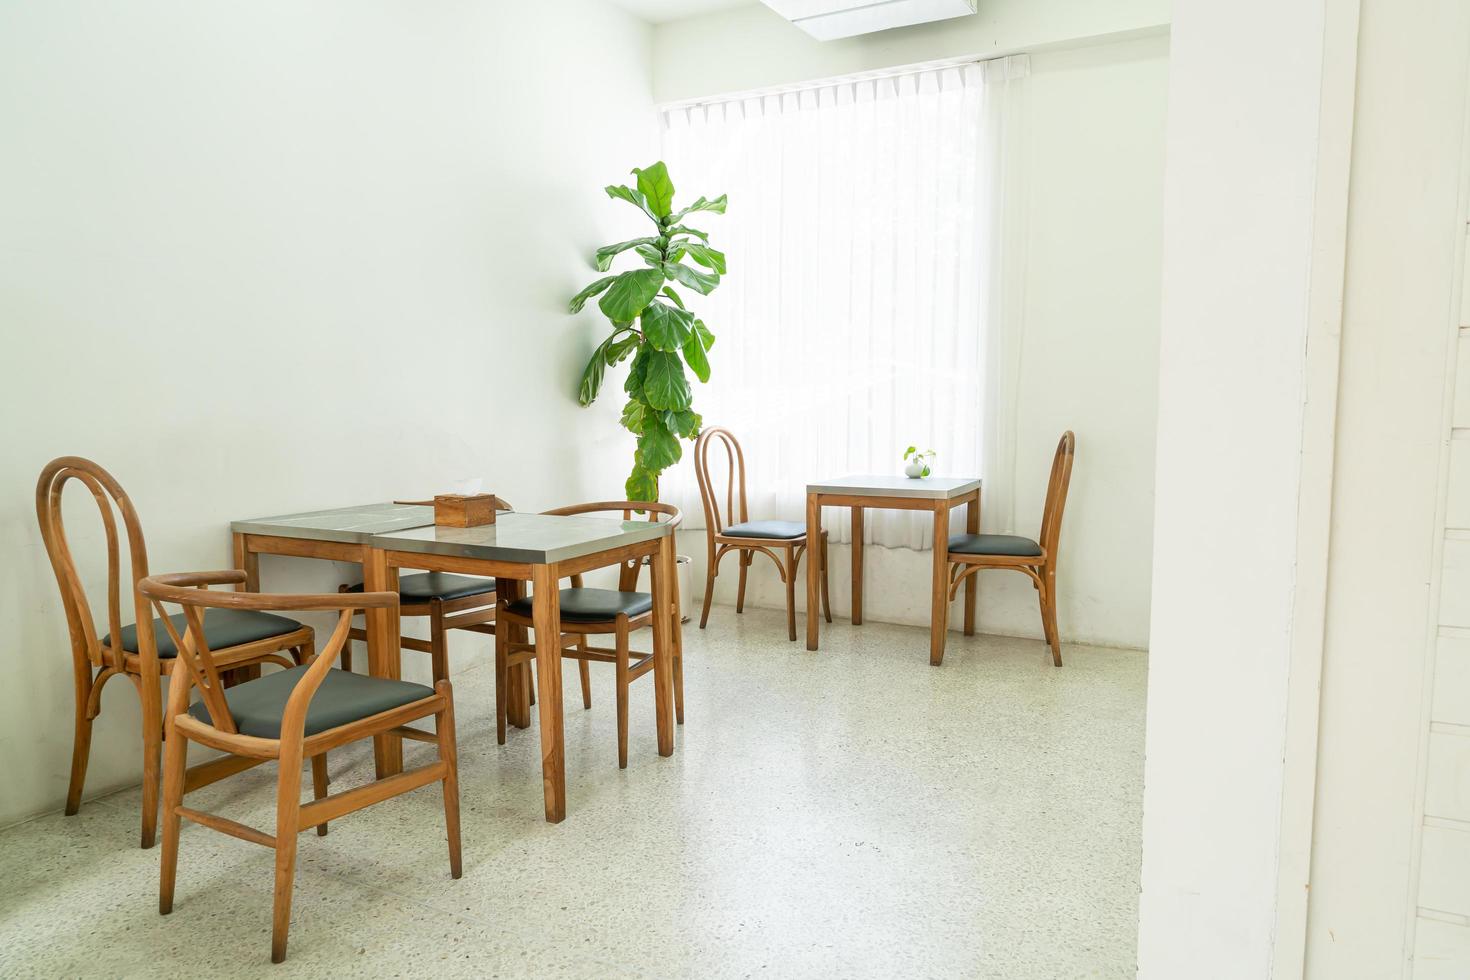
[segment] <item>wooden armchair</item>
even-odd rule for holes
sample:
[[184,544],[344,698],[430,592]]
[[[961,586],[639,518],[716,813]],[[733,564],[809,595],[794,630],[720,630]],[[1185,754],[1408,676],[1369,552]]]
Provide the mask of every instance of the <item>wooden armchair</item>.
[[[736,613],[743,612],[747,571],[758,551],[774,562],[785,586],[789,640],[796,641],[795,604],[797,575],[800,561],[808,546],[805,523],[786,521],[750,521],[747,510],[745,468],[742,448],[727,428],[705,428],[696,442],[694,453],[696,473],[706,521],[708,553],[706,582],[700,628],[706,628],[719,563],[728,552],[737,551],[739,572]],[[709,471],[709,453],[717,442],[726,453],[725,511],[721,511],[719,494]],[[826,622],[831,622],[827,567],[827,531],[823,529],[817,552],[821,565],[821,601]],[[725,517],[736,523],[725,524]]]
[[[449,681],[440,679],[434,687],[333,669],[332,664],[347,639],[354,611],[396,606],[396,593],[293,595],[209,591],[208,585],[244,582],[245,572],[223,571],[152,576],[138,582],[138,591],[156,606],[177,649],[168,704],[160,888],[160,913],[172,912],[181,818],[275,850],[272,961],[285,960],[298,833],[312,827],[325,836],[328,821],[434,782],[442,784],[452,878],[461,876],[459,809],[452,693]],[[321,654],[305,665],[257,678],[227,689],[221,685],[220,665],[208,643],[207,610],[335,610],[339,620]],[[438,761],[328,797],[326,752],[341,745],[389,732],[438,744]],[[274,835],[182,804],[186,793],[270,760],[278,760],[277,816]],[[186,769],[189,741],[228,754],[210,762]],[[315,800],[303,806],[299,799],[303,759],[311,759]],[[164,602],[183,607],[184,635],[165,614]],[[437,724],[432,735],[405,726],[432,714]],[[189,688],[197,686],[203,698],[190,707]]]
[[[121,485],[100,465],[79,457],[61,457],[46,465],[38,480],[35,503],[43,540],[59,586],[71,640],[75,702],[74,744],[65,813],[72,816],[79,811],[90,751],[93,721],[100,714],[102,689],[115,676],[125,676],[137,689],[142,707],[143,768],[141,846],[148,849],[155,841],[159,794],[159,768],[164,729],[159,678],[172,670],[178,646],[151,615],[148,602],[134,589],[149,574],[146,546],[137,513]],[[218,666],[230,668],[273,662],[289,667],[303,662],[313,653],[313,629],[289,618],[247,609],[221,608],[213,610],[201,623]],[[94,617],[69,545],[62,514],[63,491],[72,480],[81,483],[91,494],[99,508],[107,546],[107,633],[99,639]],[[119,522],[126,537],[129,562],[126,579],[120,564]],[[123,626],[123,586],[125,581],[133,609],[133,623]]]
[[948,546],[950,562],[949,600],[954,600],[961,582],[985,568],[1002,568],[1022,572],[1031,579],[1038,595],[1045,640],[1050,645],[1055,666],[1062,666],[1060,641],[1057,623],[1057,594],[1056,573],[1061,523],[1069,486],[1075,450],[1075,435],[1069,430],[1062,435],[1055,452],[1044,507],[1039,541],[1017,535],[995,534],[965,534],[951,537]]
[[[616,667],[618,746],[619,769],[627,767],[628,705],[630,683],[653,670],[653,654],[629,650],[632,631],[651,626],[655,614],[652,594],[636,592],[641,560],[620,563],[618,590],[582,588],[582,575],[571,576],[572,587],[560,590],[561,643],[564,657],[578,660],[585,708],[591,708],[588,662],[611,662]],[[535,645],[517,639],[512,633],[533,627],[533,597],[527,596],[511,601],[502,599],[496,620],[496,699],[498,743],[505,744],[508,674],[512,667],[535,659]],[[554,516],[620,512],[623,520],[632,520],[634,512],[647,512],[650,522],[663,515],[674,529],[682,522],[681,512],[671,505],[657,502],[617,501],[573,505],[543,512]],[[663,612],[674,617],[673,679],[677,723],[683,724],[682,645],[677,619],[681,607],[676,576],[670,568],[672,608]],[[587,646],[587,635],[613,635],[614,648]]]

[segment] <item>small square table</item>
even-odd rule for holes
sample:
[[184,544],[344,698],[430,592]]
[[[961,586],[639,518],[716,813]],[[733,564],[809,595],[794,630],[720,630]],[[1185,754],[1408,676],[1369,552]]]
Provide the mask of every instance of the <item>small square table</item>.
[[[546,820],[555,824],[566,817],[561,651],[560,579],[618,563],[650,558],[654,610],[663,612],[653,617],[654,675],[658,751],[661,756],[672,755],[674,740],[672,653],[680,620],[673,601],[674,533],[669,524],[596,517],[502,513],[495,524],[472,528],[427,526],[371,536],[365,575],[365,590],[397,592],[400,567],[495,577],[500,598],[511,601],[519,598],[522,581],[531,581]],[[397,639],[400,629],[396,607],[368,612],[369,659],[375,673],[398,677]],[[389,773],[401,769],[401,741],[395,740],[388,747]]]
[[[807,541],[820,540],[822,506],[851,507],[852,514],[852,624],[862,623],[862,601],[863,515],[866,508],[928,510],[934,513],[930,664],[940,666],[944,654],[949,596],[948,539],[950,509],[965,504],[967,533],[979,533],[981,480],[934,477],[916,479],[882,475],[855,475],[807,485]],[[820,563],[813,561],[807,565],[807,650],[818,650],[819,616],[814,614],[819,602]],[[977,592],[976,576],[970,576],[965,583],[964,635],[974,635]]]
[[309,558],[364,564],[373,535],[434,524],[433,506],[386,503],[387,502],[232,522],[235,567],[248,575],[243,591],[259,592],[258,555],[265,554]]

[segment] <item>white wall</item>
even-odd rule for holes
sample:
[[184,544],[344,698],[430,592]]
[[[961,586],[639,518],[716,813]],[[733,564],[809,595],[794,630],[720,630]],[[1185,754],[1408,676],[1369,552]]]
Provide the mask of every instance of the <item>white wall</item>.
[[[0,330],[0,414],[6,426],[0,469],[0,633],[6,637],[6,683],[0,686],[0,756],[6,776],[0,825],[61,804],[68,774],[72,706],[66,628],[32,508],[34,480],[47,459],[63,454],[87,455],[112,469],[138,505],[156,571],[228,566],[228,520],[422,494],[472,474],[523,509],[620,494],[627,447],[613,437],[617,403],[582,411],[572,399],[583,360],[604,329],[594,312],[569,318],[564,301],[591,277],[589,253],[638,223],[600,190],[658,152],[650,91],[651,29],[598,0],[506,4],[475,2],[141,2],[109,4],[32,0],[0,5]],[[121,680],[108,686],[94,745],[87,795],[139,779],[138,698]],[[266,587],[332,587],[348,569],[266,560]],[[98,545],[96,515],[79,506],[77,538]]]
[[[1018,283],[1021,345],[1014,528],[986,511],[985,528],[1037,535],[1052,452],[1062,431],[1070,426],[1078,436],[1077,459],[1062,537],[1060,623],[1064,639],[1129,647],[1147,647],[1151,570],[1164,122],[1169,49],[1163,34],[1063,48],[1058,41],[1068,23],[1078,32],[1098,26],[1063,4],[1030,4],[1051,10],[1049,46],[1031,56],[1031,75],[1021,83],[1012,160],[1025,172],[1025,201],[1017,208],[1024,236]],[[654,36],[659,79],[681,81],[680,95],[692,94],[683,67],[693,38],[722,37],[722,46],[698,48],[705,86],[737,78],[754,84],[752,64],[764,66],[761,84],[873,64],[874,51],[912,62],[994,47],[974,31],[995,22],[979,19],[958,35],[930,27],[884,33],[900,37],[881,47],[786,43],[786,34],[801,31],[754,8],[660,26]],[[917,624],[929,622],[927,553],[867,547],[865,614],[870,619]],[[1041,637],[1035,592],[1023,576],[993,571],[981,577],[980,629],[987,632]],[[784,607],[784,587],[763,560],[752,571],[747,600],[761,606]],[[832,546],[833,613],[846,614],[850,606],[850,560],[847,546]],[[694,557],[695,582],[702,584],[705,553],[697,532],[686,532],[682,550]],[[716,587],[717,602],[734,603],[735,565],[727,561]],[[1022,10],[1000,3],[991,14],[1020,18]],[[1123,4],[1113,14],[1120,17],[1148,6]],[[752,59],[749,52],[770,50],[776,55]],[[1029,37],[1009,19],[1006,29]]]

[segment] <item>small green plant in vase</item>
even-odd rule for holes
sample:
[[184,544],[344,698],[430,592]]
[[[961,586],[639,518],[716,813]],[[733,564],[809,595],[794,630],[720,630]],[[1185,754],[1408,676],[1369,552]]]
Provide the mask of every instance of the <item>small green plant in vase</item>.
[[930,463],[936,455],[932,449],[920,451],[914,446],[910,445],[906,450],[903,457],[906,462],[904,473],[910,478],[916,479],[928,477],[931,473]]
[[618,255],[632,251],[645,265],[593,281],[570,301],[570,311],[577,314],[594,295],[613,330],[593,353],[582,374],[578,396],[581,405],[590,406],[600,392],[606,368],[633,358],[624,389],[629,396],[620,423],[637,438],[632,468],[625,484],[626,499],[657,501],[659,474],[682,458],[681,440],[697,438],[703,421],[692,409],[692,392],[685,366],[702,382],[709,381],[710,367],[707,354],[716,339],[704,322],[689,310],[674,284],[708,296],[726,272],[725,254],[709,246],[707,233],[683,223],[687,216],[697,212],[725,213],[726,195],[709,200],[702,196],[679,211],[673,209],[674,187],[662,161],[645,168],[635,168],[636,188],[618,185],[605,187],[608,196],[635,205],[655,226],[653,234],[597,249],[596,268],[606,273]]

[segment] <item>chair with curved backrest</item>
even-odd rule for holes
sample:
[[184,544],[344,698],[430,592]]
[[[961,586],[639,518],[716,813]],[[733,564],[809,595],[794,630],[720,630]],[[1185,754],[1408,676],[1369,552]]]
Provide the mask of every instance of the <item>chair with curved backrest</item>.
[[[390,592],[286,595],[210,591],[209,586],[244,582],[244,571],[220,571],[151,576],[139,581],[137,590],[166,615],[165,602],[182,606],[183,616],[161,619],[177,649],[168,701],[159,912],[172,912],[181,818],[275,850],[272,961],[285,960],[298,834],[312,827],[325,836],[328,821],[435,782],[441,782],[452,878],[461,876],[457,770],[451,685],[444,679],[433,687],[335,669],[333,663],[347,639],[354,611],[395,607],[399,596]],[[304,665],[223,688],[219,663],[208,641],[208,611],[336,611],[338,620],[320,656]],[[386,733],[437,743],[437,761],[327,797],[326,753],[333,748]],[[274,835],[182,804],[184,794],[269,760],[278,760],[276,825]],[[190,769],[186,767],[189,741],[228,754]],[[303,760],[313,763],[314,801],[303,806],[299,800]],[[428,716],[435,717],[435,734],[405,726]],[[190,688],[198,687],[202,700],[189,705]],[[182,632],[173,621],[183,618]]]
[[[805,523],[789,521],[750,521],[747,510],[744,453],[730,430],[714,427],[704,429],[696,442],[694,453],[696,473],[705,516],[708,548],[707,574],[700,628],[706,628],[719,564],[727,553],[737,551],[739,567],[736,613],[743,612],[747,573],[756,552],[764,554],[774,562],[785,585],[789,640],[796,641],[795,608],[796,582],[799,563],[807,547]],[[725,450],[727,464],[724,512],[709,467],[710,447],[717,443]],[[831,622],[827,569],[827,533],[824,528],[818,552],[821,568],[821,600],[826,621]],[[783,551],[784,560],[776,554]]]
[[[401,618],[425,617],[429,620],[429,640],[406,636],[400,636],[400,648],[430,654],[432,675],[435,681],[448,678],[448,631],[456,629],[492,634],[497,602],[495,579],[438,572],[428,572],[402,576],[399,583],[400,613]],[[343,669],[352,669],[351,640],[367,640],[366,630],[354,627],[343,650],[341,662]],[[362,583],[340,585],[339,593],[362,592]],[[501,510],[514,510],[509,504],[499,500]],[[433,501],[413,501],[429,504]]]
[[[653,670],[653,654],[629,650],[631,631],[652,626],[654,611],[652,594],[635,591],[643,560],[620,562],[618,590],[583,588],[581,575],[571,576],[572,587],[560,591],[563,657],[578,660],[585,709],[591,706],[588,662],[612,662],[616,668],[619,769],[627,766],[628,702],[630,683]],[[505,743],[508,681],[509,668],[535,659],[535,644],[516,641],[510,636],[513,628],[533,628],[533,597],[526,596],[513,601],[502,600],[496,618],[496,698],[498,743]],[[607,501],[556,508],[543,513],[562,516],[620,512],[624,521],[632,520],[634,512],[646,512],[651,522],[663,515],[676,530],[683,518],[677,507],[660,502]],[[674,628],[672,657],[676,720],[683,724],[682,645],[679,628]],[[680,606],[677,579],[670,568],[671,607],[666,613],[677,617]],[[614,649],[588,646],[587,635],[614,635]]]
[[[76,715],[70,779],[65,811],[70,816],[79,810],[89,756],[93,721],[100,714],[102,689],[113,676],[126,676],[137,688],[142,705],[143,765],[141,845],[146,849],[154,844],[157,821],[160,753],[164,731],[159,677],[169,672],[178,647],[149,613],[149,604],[136,591],[136,584],[149,573],[146,546],[137,513],[120,484],[100,465],[79,457],[60,457],[44,467],[37,484],[36,507],[43,540],[59,586],[71,640]],[[221,667],[236,667],[273,662],[289,667],[310,657],[314,643],[313,630],[294,620],[261,612],[219,609],[205,619],[204,628]],[[107,634],[99,639],[93,614],[68,542],[62,511],[63,490],[73,479],[87,488],[99,508],[107,545]],[[130,561],[125,579],[120,565],[119,515]],[[134,622],[123,626],[123,582],[133,606]]]
[[1075,450],[1075,435],[1069,430],[1062,435],[1054,455],[1043,512],[1039,541],[1017,535],[995,534],[963,534],[949,539],[950,575],[949,598],[953,601],[962,580],[986,568],[1004,568],[1022,572],[1030,577],[1038,594],[1045,640],[1050,645],[1055,666],[1062,666],[1060,641],[1057,623],[1057,596],[1056,573],[1061,523],[1069,486]]

